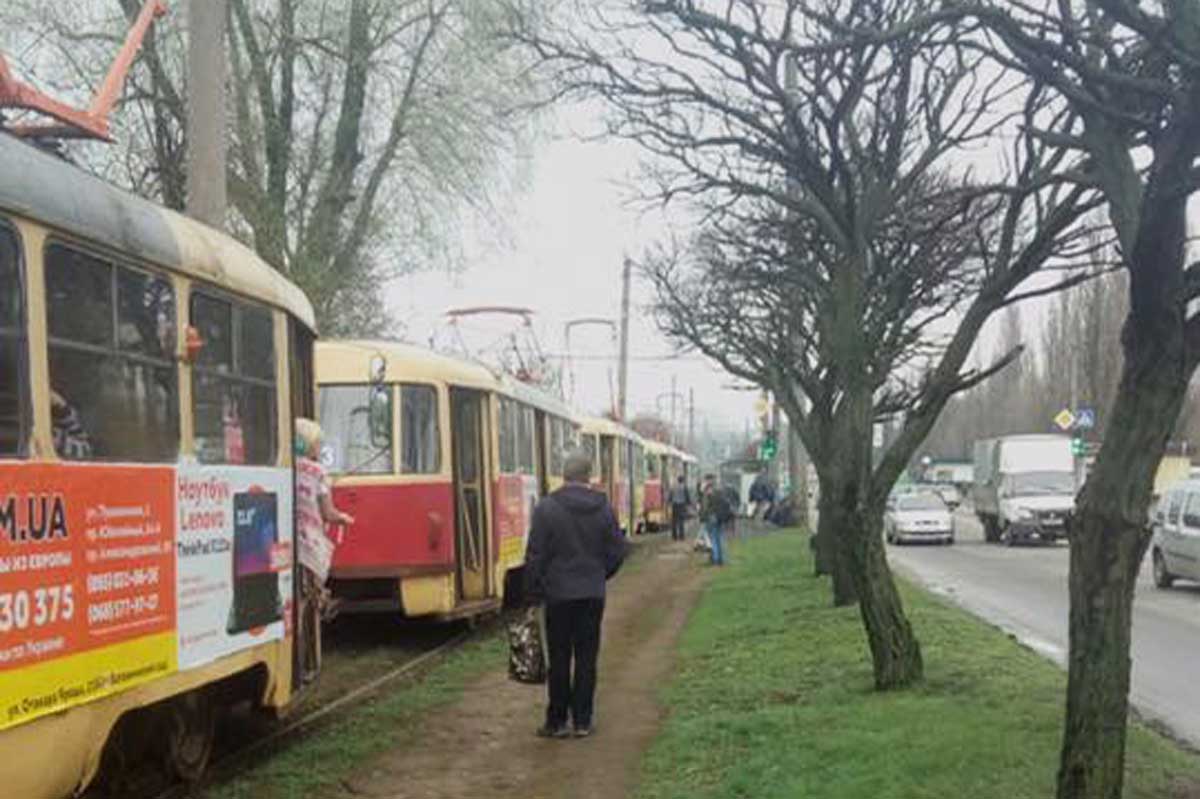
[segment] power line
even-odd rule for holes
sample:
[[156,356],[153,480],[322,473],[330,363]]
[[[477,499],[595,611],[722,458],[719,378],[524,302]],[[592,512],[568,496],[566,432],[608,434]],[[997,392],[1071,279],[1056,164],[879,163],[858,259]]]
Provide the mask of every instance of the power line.
[[[708,360],[702,356],[690,355],[666,355],[628,355],[628,361],[691,361],[698,362]],[[602,355],[598,354],[588,355],[573,354],[569,357],[574,360],[595,361],[617,361],[619,356],[615,355]],[[544,353],[544,358],[565,359],[569,356],[563,353]]]

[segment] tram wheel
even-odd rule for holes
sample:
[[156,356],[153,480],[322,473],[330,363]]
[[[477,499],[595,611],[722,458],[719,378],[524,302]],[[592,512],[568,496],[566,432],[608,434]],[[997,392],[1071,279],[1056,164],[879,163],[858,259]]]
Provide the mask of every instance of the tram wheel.
[[215,738],[216,716],[213,701],[201,691],[193,691],[170,701],[165,709],[162,741],[165,768],[172,775],[185,782],[194,782],[199,780],[207,766],[213,750]]

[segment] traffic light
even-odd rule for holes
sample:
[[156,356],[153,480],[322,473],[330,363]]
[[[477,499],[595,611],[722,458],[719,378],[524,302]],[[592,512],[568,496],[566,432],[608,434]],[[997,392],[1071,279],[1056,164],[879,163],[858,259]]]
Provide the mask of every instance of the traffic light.
[[1082,437],[1075,436],[1071,442],[1071,450],[1073,455],[1077,457],[1081,456],[1085,454],[1085,443]]
[[769,460],[774,458],[777,452],[778,448],[777,436],[775,430],[765,432],[761,447],[761,455],[763,460]]

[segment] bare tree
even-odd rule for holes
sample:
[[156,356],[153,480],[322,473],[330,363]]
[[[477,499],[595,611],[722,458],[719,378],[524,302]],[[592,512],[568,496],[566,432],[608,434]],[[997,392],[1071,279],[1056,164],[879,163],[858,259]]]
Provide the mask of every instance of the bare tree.
[[1131,610],[1136,577],[1150,538],[1147,516],[1155,472],[1177,418],[1200,355],[1200,316],[1188,314],[1188,304],[1200,287],[1200,267],[1186,267],[1187,205],[1198,184],[1195,162],[1200,152],[1200,28],[1195,2],[1112,0],[1081,0],[1077,2],[974,2],[948,3],[943,13],[967,12],[986,24],[994,36],[989,52],[1001,64],[1026,71],[1037,86],[1049,88],[1060,98],[1063,113],[1032,125],[1034,135],[1082,165],[1070,175],[1079,185],[1094,186],[1104,194],[1129,284],[1129,306],[1121,341],[1124,358],[1118,391],[1097,463],[1078,499],[1070,562],[1070,649],[1066,721],[1058,784],[1059,798],[1118,797],[1122,791],[1129,680]]
[[[229,227],[310,294],[324,333],[377,332],[390,321],[382,304],[382,285],[390,278],[426,265],[451,263],[464,209],[497,219],[502,188],[519,177],[511,166],[526,137],[526,99],[531,95],[523,54],[496,34],[509,21],[507,4],[494,0],[227,0],[230,65]],[[145,43],[126,92],[117,127],[123,146],[111,154],[86,156],[89,163],[111,178],[174,208],[183,208],[187,195],[186,157],[185,14],[173,14],[161,20]],[[4,37],[38,44],[24,49],[41,82],[84,91],[93,83],[142,0],[81,0],[83,6],[15,0],[2,12],[6,21],[23,23]]]
[[[600,95],[613,111],[609,133],[638,142],[651,157],[649,199],[683,205],[696,214],[698,233],[650,254],[645,265],[658,287],[663,328],[736,374],[774,390],[811,455],[821,483],[821,541],[835,542],[835,602],[859,601],[879,689],[905,686],[922,676],[922,657],[892,580],[879,534],[886,494],[950,397],[988,377],[1016,355],[1010,352],[982,369],[963,371],[971,345],[990,313],[1027,295],[1016,287],[1050,258],[1073,255],[1072,232],[1091,190],[1054,182],[1045,144],[1021,136],[1014,122],[1043,114],[1041,95],[1033,93],[1009,115],[997,111],[1021,85],[1005,72],[980,70],[981,57],[956,43],[963,32],[953,24],[913,25],[933,3],[886,0],[766,3],[743,0],[714,5],[686,0],[663,0],[626,15],[603,7],[575,8],[588,21],[587,34],[524,35],[567,90]],[[1003,129],[1013,134],[1009,176],[1000,185],[976,180],[953,161],[963,148],[988,143]],[[886,417],[904,420],[881,462],[871,463],[872,425]],[[845,30],[906,30],[871,42],[840,43]]]

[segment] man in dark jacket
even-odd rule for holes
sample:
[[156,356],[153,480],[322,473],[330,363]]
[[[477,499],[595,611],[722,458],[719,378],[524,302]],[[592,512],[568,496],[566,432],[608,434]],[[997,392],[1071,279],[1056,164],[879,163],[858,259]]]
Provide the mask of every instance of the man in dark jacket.
[[[565,485],[540,501],[534,511],[525,564],[527,594],[535,601],[544,601],[549,655],[548,704],[545,723],[537,732],[542,737],[568,738],[567,718],[570,713],[576,738],[591,735],[601,621],[604,609],[606,582],[621,566],[627,547],[606,496],[589,488],[592,458],[582,450],[569,453],[564,462]],[[571,673],[572,657],[574,661],[574,680]]]

